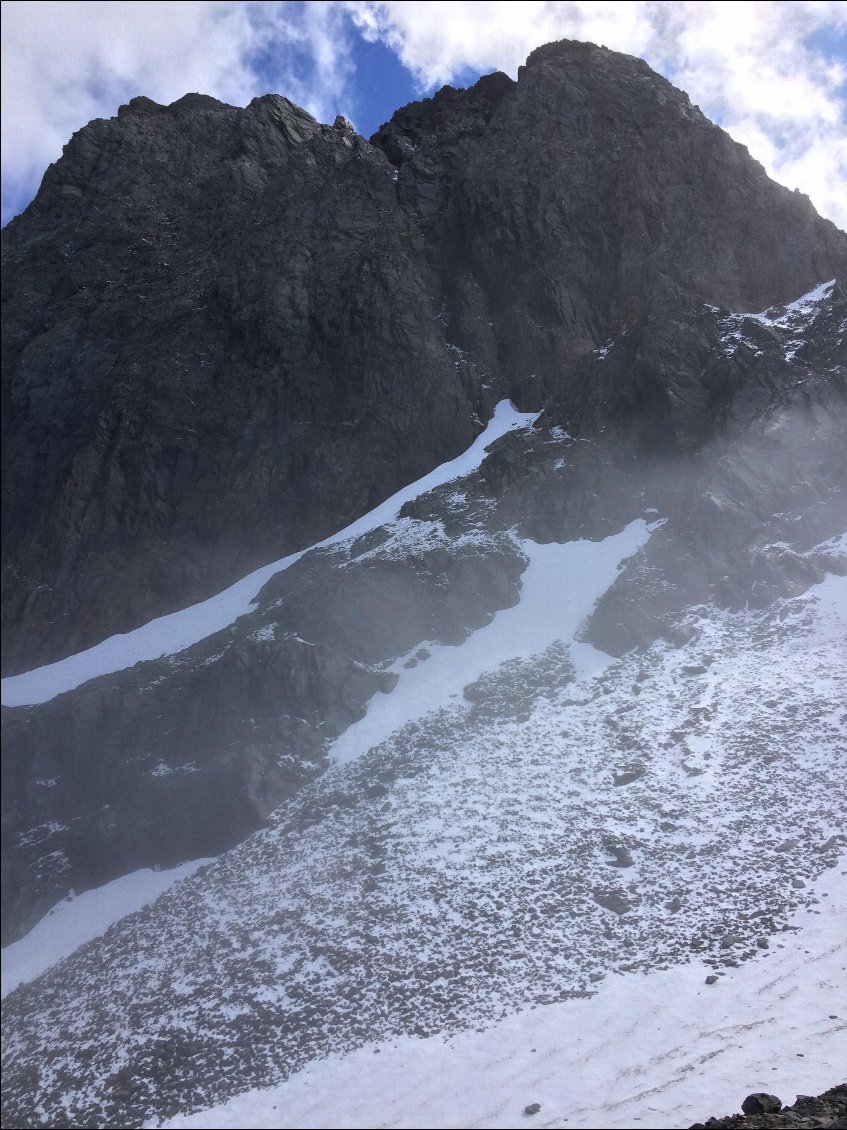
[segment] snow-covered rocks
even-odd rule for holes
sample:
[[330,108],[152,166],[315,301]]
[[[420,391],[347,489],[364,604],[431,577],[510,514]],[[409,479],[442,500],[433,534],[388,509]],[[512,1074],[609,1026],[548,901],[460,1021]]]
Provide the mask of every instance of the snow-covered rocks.
[[[265,1086],[323,1056],[402,1036],[452,1034],[504,1024],[523,1011],[589,997],[620,977],[680,976],[716,998],[749,961],[757,968],[793,952],[798,910],[822,907],[814,885],[843,849],[843,687],[844,579],[833,576],[817,590],[765,612],[730,614],[703,607],[688,616],[689,643],[681,649],[662,644],[574,682],[570,656],[558,649],[502,668],[503,691],[489,698],[490,711],[465,701],[413,721],[369,752],[330,770],[276,812],[269,827],[10,998],[7,1009],[7,1103],[11,1118],[132,1121],[219,1102],[249,1087]],[[519,686],[524,718],[496,705]],[[23,1063],[40,1063],[40,1084],[18,1073]],[[637,761],[642,773],[624,785],[614,781]],[[709,969],[720,981],[704,987]]]

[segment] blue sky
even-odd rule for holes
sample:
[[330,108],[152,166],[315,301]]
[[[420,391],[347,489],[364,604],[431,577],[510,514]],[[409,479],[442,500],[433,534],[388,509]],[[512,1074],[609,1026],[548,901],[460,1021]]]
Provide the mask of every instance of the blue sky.
[[[364,136],[370,136],[384,123],[388,121],[396,109],[420,97],[416,82],[407,68],[403,66],[396,54],[380,41],[369,42],[358,34],[353,38],[352,53],[354,71],[351,87],[352,98],[349,109],[356,121],[357,127]],[[478,76],[471,75],[472,82]]]
[[651,0],[528,0],[515,4],[501,0],[373,2],[369,0],[209,0],[115,2],[111,0],[7,0],[3,5],[3,222],[23,208],[35,192],[45,167],[59,156],[67,138],[94,116],[112,116],[122,102],[139,93],[167,103],[194,89],[242,106],[258,93],[281,92],[326,122],[343,113],[367,137],[398,107],[445,84],[468,86],[480,75],[499,68],[513,75],[532,48],[556,38],[586,39],[644,57],[750,149],[776,179],[807,193],[821,212],[847,228],[847,3],[823,0],[712,0],[656,3]]

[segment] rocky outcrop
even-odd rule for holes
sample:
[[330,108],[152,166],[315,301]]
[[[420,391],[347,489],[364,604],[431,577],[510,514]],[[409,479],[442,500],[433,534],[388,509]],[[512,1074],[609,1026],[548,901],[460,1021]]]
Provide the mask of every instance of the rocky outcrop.
[[[678,340],[669,353],[666,338],[678,336],[680,312],[704,302],[734,310],[758,310],[788,300],[843,271],[847,249],[843,233],[816,217],[809,201],[770,182],[759,164],[643,62],[590,44],[562,42],[533,51],[514,85],[503,75],[489,76],[467,92],[445,91],[400,111],[372,138],[399,167],[398,194],[426,231],[451,341],[463,351],[463,362],[501,376],[506,392],[535,407],[554,393],[564,414],[593,434],[620,412],[637,434],[667,399],[667,386],[646,366],[617,365],[614,383],[590,381],[580,363],[615,340],[625,345],[622,359],[647,336],[665,336],[664,360],[683,360]],[[662,435],[665,449],[676,437]]]
[[312,555],[270,581],[256,599],[285,627],[318,642],[329,642],[360,661],[374,663],[397,658],[426,640],[458,645],[473,631],[490,622],[494,611],[518,603],[519,579],[527,561],[511,538],[479,529],[469,538],[440,536],[438,523],[401,523],[394,529],[386,527],[353,543],[347,550]]
[[328,742],[361,714],[373,693],[389,690],[396,678],[343,657],[339,652],[254,623],[223,632],[178,657],[96,680],[43,706],[3,711],[4,944],[23,932],[70,890],[86,890],[140,867],[165,866],[222,852],[262,825],[269,812],[327,765],[324,752]]
[[710,1117],[705,1123],[694,1123],[689,1130],[728,1130],[732,1128],[775,1127],[818,1127],[847,1128],[847,1084],[841,1084],[817,1096],[798,1095],[794,1105],[782,1106],[779,1099],[772,1095],[754,1094],[747,1097],[742,1105],[744,1113],[721,1118]]
[[[689,420],[699,417],[702,440],[687,456],[649,462],[645,477],[648,491],[667,522],[627,565],[617,583],[602,598],[588,628],[589,639],[617,656],[664,633],[663,618],[686,607],[713,601],[728,608],[765,607],[778,597],[796,595],[843,566],[824,544],[847,530],[847,455],[841,438],[847,413],[847,368],[844,361],[844,328],[847,323],[847,301],[840,285],[835,285],[807,310],[745,318],[710,311],[712,341],[700,356],[705,387],[720,390],[712,402],[678,383],[672,397]],[[706,434],[701,425],[710,417],[720,423]]]

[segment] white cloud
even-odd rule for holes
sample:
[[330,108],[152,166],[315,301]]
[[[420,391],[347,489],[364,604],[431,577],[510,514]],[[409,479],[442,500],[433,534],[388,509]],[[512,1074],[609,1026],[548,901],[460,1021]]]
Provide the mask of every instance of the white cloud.
[[313,0],[305,5],[261,2],[247,4],[252,28],[264,51],[260,74],[252,75],[253,95],[273,89],[305,108],[320,121],[333,121],[339,106],[347,100],[354,69],[351,60],[351,38],[354,34],[344,5],[326,0]]
[[469,2],[352,2],[347,5],[361,30],[368,38],[380,38],[393,49],[425,90],[452,81],[465,68],[482,71],[498,68],[514,75],[532,49],[544,43],[563,38],[591,40],[619,50],[641,54],[650,40],[651,28],[648,5],[600,0],[594,3],[580,2],[550,3],[543,0],[522,0],[518,3],[493,0],[473,0]]
[[204,3],[160,4],[97,2],[68,3],[43,1],[36,3],[9,3],[3,5],[2,72],[3,127],[2,148],[5,184],[13,197],[24,192],[50,161],[56,160],[70,135],[92,117],[112,115],[120,103],[141,92],[167,102],[190,90],[212,90],[238,101],[249,95],[249,72],[243,61],[251,40],[250,26],[240,5]]
[[520,3],[474,2],[376,2],[351,0],[348,7],[365,36],[382,40],[395,51],[424,89],[460,78],[465,67],[476,71],[497,68],[513,74],[533,47],[561,37],[589,40],[645,58],[652,66],[690,94],[693,101],[747,147],[775,179],[806,192],[822,213],[847,228],[847,177],[844,85],[847,65],[827,59],[820,45],[814,47],[808,37],[847,31],[847,5],[836,2],[778,2],[726,0],[667,3],[576,0],[561,3],[524,0]]
[[815,33],[834,34],[847,29],[847,5],[826,3],[721,3],[685,4],[686,20],[651,46],[652,62],[700,103],[703,109],[749,149],[776,180],[807,193],[821,213],[847,228],[847,135],[844,90],[847,65],[826,59],[820,49],[810,45],[809,37]]
[[644,57],[745,144],[777,180],[808,193],[820,211],[847,228],[847,133],[844,88],[847,64],[828,57],[821,47],[822,36],[847,33],[847,5],[836,0],[659,2],[648,0],[522,0],[518,3],[489,0],[379,2],[360,0],[300,4],[250,0],[183,0],[179,3],[47,0],[3,4],[2,74],[4,191],[11,205],[26,203],[46,165],[57,158],[70,135],[93,117],[114,115],[118,105],[139,92],[166,103],[189,91],[201,91],[239,105],[270,89],[281,91],[324,121],[354,102],[353,39],[358,34],[387,44],[414,76],[421,91],[497,68],[514,74],[528,53],[540,44],[565,37],[589,40]]

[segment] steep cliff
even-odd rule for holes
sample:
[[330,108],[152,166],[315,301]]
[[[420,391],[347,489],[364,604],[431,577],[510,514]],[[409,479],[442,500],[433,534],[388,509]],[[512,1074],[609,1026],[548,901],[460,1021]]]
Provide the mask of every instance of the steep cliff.
[[[572,435],[593,437],[613,427],[634,448],[694,450],[714,430],[716,390],[676,363],[700,344],[685,323],[701,303],[750,312],[793,299],[845,270],[847,238],[815,214],[807,199],[770,182],[759,165],[642,61],[586,44],[564,42],[534,51],[516,82],[498,74],[403,109],[367,143],[340,120],[328,129],[277,95],[256,99],[244,111],[192,94],[165,108],[142,98],[78,132],[46,175],[37,199],[3,234],[4,670],[11,673],[49,661],[216,592],[241,574],[323,537],[467,445],[502,395],[529,410],[545,405]],[[626,342],[614,370],[599,376],[595,350]]]

